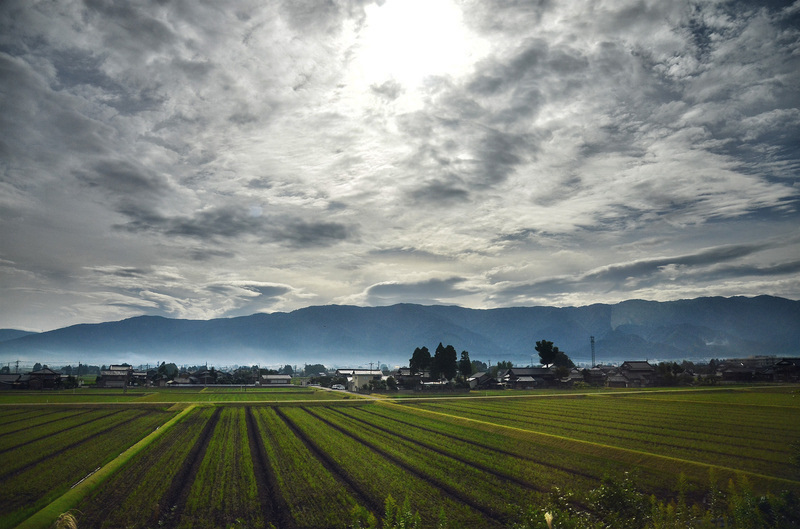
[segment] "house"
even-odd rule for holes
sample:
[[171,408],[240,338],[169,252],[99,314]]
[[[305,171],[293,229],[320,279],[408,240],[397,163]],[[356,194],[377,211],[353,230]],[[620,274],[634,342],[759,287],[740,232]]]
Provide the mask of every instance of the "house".
[[630,380],[623,375],[616,372],[612,372],[607,375],[605,381],[606,387],[613,388],[625,388],[630,387]]
[[605,386],[608,375],[607,371],[598,366],[590,368],[583,371],[584,381],[593,386]]
[[400,368],[392,375],[395,379],[399,387],[407,389],[418,389],[422,386],[423,382],[431,381],[430,370],[424,370],[420,372],[416,372],[412,373],[411,369],[407,367]]
[[361,388],[365,385],[368,385],[370,380],[383,380],[383,374],[381,370],[373,369],[337,369],[335,377],[345,377],[347,380],[347,389],[353,391]]
[[478,372],[469,377],[467,381],[471,390],[495,389],[501,387],[497,380],[487,372]]
[[737,362],[726,362],[720,371],[722,376],[722,380],[726,381],[747,382],[753,381],[756,377],[756,369],[753,367],[749,367]]
[[261,385],[264,386],[274,387],[275,386],[290,386],[292,383],[292,375],[271,374],[273,375],[261,375]]
[[553,368],[539,367],[518,368],[513,367],[504,371],[502,375],[498,374],[499,381],[506,387],[516,389],[532,389],[554,385],[556,382],[555,370]]
[[800,381],[800,358],[782,358],[774,364],[775,374],[775,380],[785,382],[796,382]]
[[653,385],[655,379],[656,371],[655,367],[646,361],[625,361],[619,368],[619,374],[626,378],[628,382],[628,387],[644,387]]
[[124,365],[112,365],[106,370],[101,371],[96,383],[97,387],[106,388],[125,388],[130,382],[133,371],[132,367]]
[[[131,381],[137,385],[142,386],[147,386],[148,384],[149,377],[151,373],[146,371],[133,371],[131,374]],[[156,371],[152,369],[152,375],[155,375]]]
[[572,368],[566,377],[560,379],[560,383],[564,386],[571,387],[577,382],[583,382],[584,378],[582,372],[576,368]]
[[54,389],[60,386],[60,374],[46,367],[42,368],[42,369],[29,373],[28,389]]
[[0,390],[9,390],[14,389],[20,377],[20,374],[0,374]]
[[172,380],[167,382],[168,387],[190,386],[199,384],[200,382],[197,378],[183,374],[182,376],[177,376]]

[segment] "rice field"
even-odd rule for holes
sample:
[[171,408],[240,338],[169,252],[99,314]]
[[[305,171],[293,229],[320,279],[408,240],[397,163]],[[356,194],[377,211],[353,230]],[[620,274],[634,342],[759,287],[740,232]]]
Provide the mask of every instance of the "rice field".
[[[90,404],[0,405],[0,529],[15,527],[84,477],[175,416],[180,406],[158,401],[177,394],[195,404],[179,420],[104,481],[85,488],[74,503],[80,528],[233,527],[346,528],[356,508],[380,518],[388,495],[420,512],[424,527],[435,527],[443,514],[450,527],[509,527],[527,505],[542,503],[555,488],[580,492],[596,488],[606,476],[632,475],[641,491],[664,499],[674,496],[680,480],[687,481],[689,500],[700,502],[712,479],[718,487],[745,477],[757,493],[790,490],[800,494],[800,469],[794,466],[792,444],[800,440],[800,407],[797,386],[717,390],[566,393],[438,399],[345,399],[341,392],[260,389],[260,399],[239,399],[239,391],[155,392],[139,395],[132,403],[105,407]],[[53,521],[44,517],[27,520],[25,527],[46,527]]]

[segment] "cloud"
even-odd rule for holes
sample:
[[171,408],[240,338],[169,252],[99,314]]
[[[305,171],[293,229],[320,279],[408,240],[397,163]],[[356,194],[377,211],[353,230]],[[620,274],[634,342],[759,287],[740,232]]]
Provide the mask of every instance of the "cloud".
[[798,264],[796,260],[765,266],[749,264],[727,265],[728,262],[740,260],[770,249],[778,248],[797,243],[772,239],[758,243],[728,245],[708,248],[692,253],[680,255],[641,259],[599,267],[580,274],[546,277],[525,283],[499,284],[493,296],[498,300],[515,300],[519,302],[528,299],[578,292],[589,295],[594,292],[617,292],[622,296],[666,282],[683,282],[701,284],[711,281],[734,278],[739,279],[750,276],[770,276],[789,275],[796,271]]
[[473,294],[474,290],[461,286],[468,280],[460,277],[453,277],[444,279],[433,278],[416,282],[401,283],[395,282],[382,283],[370,286],[365,292],[367,301],[373,305],[383,305],[403,302],[410,303],[435,304],[445,300]]
[[[427,7],[426,16],[450,13],[440,26],[464,41],[456,61],[425,72],[372,75],[363,71],[369,38],[370,18],[396,1],[279,2],[233,1],[223,11],[213,4],[91,1],[53,4],[8,0],[0,3],[0,252],[2,267],[0,326],[42,327],[101,320],[105,305],[115,318],[141,313],[201,317],[298,308],[311,303],[455,302],[474,307],[537,303],[571,304],[624,299],[629,296],[671,299],[693,295],[770,293],[800,298],[796,275],[800,105],[800,39],[796,7],[760,4],[517,1],[457,2],[462,14]],[[379,41],[402,61],[409,49]]]

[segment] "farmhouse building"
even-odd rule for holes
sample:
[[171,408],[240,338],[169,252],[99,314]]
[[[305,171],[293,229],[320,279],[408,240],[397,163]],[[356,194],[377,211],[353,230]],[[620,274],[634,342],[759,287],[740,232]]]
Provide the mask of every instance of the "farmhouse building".
[[368,385],[370,380],[383,380],[383,374],[381,370],[369,369],[337,369],[336,374],[337,377],[345,377],[347,380],[347,389],[353,391],[363,387],[364,385]]
[[498,374],[498,378],[503,385],[509,388],[518,389],[531,389],[553,385],[556,381],[555,370],[552,368],[539,367],[519,368],[513,367]]
[[9,390],[14,389],[20,377],[20,374],[0,374],[0,390]]
[[29,389],[54,389],[59,386],[60,380],[60,374],[46,367],[36,371],[32,371],[29,375],[28,386]]
[[494,389],[500,387],[498,381],[487,372],[478,372],[469,377],[467,381],[471,390]]
[[264,386],[268,386],[272,387],[277,386],[287,386],[291,385],[292,375],[271,374],[273,375],[261,375],[261,384]]
[[102,370],[97,380],[97,386],[104,388],[125,388],[130,382],[133,371],[132,367],[124,365],[112,365],[106,370]]
[[619,368],[619,374],[623,376],[627,381],[627,387],[644,387],[653,385],[656,373],[655,367],[646,361],[625,361]]

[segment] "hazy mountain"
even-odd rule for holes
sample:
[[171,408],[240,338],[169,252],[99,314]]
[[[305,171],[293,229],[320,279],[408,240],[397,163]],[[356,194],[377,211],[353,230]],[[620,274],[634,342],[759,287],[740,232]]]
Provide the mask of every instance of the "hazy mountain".
[[12,340],[25,336],[37,333],[27,331],[12,329],[0,329],[0,342]]
[[[448,306],[428,306],[405,304],[383,307],[327,306],[310,307],[287,313],[259,314],[243,317],[202,321],[145,316],[114,322],[78,325],[42,333],[28,334],[0,342],[0,362],[23,361],[49,363],[53,365],[85,363],[104,364],[123,362],[154,364],[163,360],[179,363],[226,365],[237,364],[284,365],[322,362],[327,365],[406,364],[415,347],[426,345],[432,352],[440,342],[470,352],[471,358],[486,361],[510,360],[518,364],[538,363],[535,341],[547,338],[577,362],[590,362],[590,336],[595,336],[597,362],[618,362],[627,359],[673,360],[734,357],[755,355],[800,356],[800,302],[765,295],[756,298],[702,298],[669,302],[632,300],[613,305],[599,304],[581,307],[522,307],[479,310]],[[0,341],[11,331],[0,331]]]

